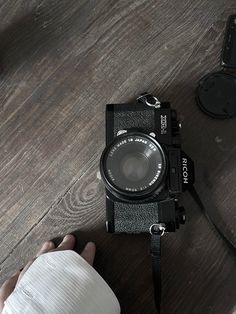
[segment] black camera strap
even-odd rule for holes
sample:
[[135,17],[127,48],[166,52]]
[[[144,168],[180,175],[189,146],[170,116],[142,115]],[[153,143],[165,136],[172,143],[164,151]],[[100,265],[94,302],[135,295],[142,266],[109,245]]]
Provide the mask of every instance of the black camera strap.
[[154,293],[156,309],[157,309],[158,313],[160,313],[161,299],[161,250],[161,235],[159,234],[153,234],[151,237],[151,251],[152,267],[152,271],[154,287]]
[[224,235],[224,234],[220,229],[213,221],[207,212],[207,211],[196,190],[194,186],[191,186],[189,190],[189,192],[194,200],[197,204],[208,221],[213,228],[215,230],[216,230],[219,235],[225,243],[232,251],[233,255],[236,256],[236,247],[234,243]]
[[154,294],[155,304],[157,311],[158,314],[160,314],[161,306],[161,296],[162,292],[161,277],[161,238],[165,231],[165,224],[161,223],[159,224],[155,224],[150,227],[151,239],[151,248],[152,270],[153,280]]
[[[154,293],[154,297],[157,313],[160,314],[161,308],[161,292],[162,288],[161,279],[161,237],[165,231],[165,224],[159,223],[160,224],[155,224],[150,227],[151,239],[151,251],[152,271],[153,279]],[[189,191],[194,200],[195,201],[210,224],[217,232],[225,243],[231,250],[234,256],[236,256],[236,248],[233,242],[230,241],[223,233],[220,229],[213,221],[208,214],[206,209],[197,192],[194,186],[192,186]]]

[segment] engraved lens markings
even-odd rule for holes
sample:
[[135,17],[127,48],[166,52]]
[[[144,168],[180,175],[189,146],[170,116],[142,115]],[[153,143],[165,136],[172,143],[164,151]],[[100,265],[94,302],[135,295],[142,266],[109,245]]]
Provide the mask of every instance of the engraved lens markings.
[[[154,152],[158,151],[158,149],[154,144],[147,140],[143,138],[139,137],[127,137],[113,146],[110,151],[108,155],[111,159],[115,153],[120,147],[124,145],[128,145],[132,143],[140,143],[146,145],[150,150],[150,151]],[[146,190],[146,189],[154,184],[158,179],[162,171],[162,164],[158,163],[157,167],[158,169],[155,174],[151,181],[143,186],[141,186],[138,188],[136,188],[128,186],[124,187],[125,191],[136,192]],[[111,169],[108,169],[108,174],[111,180],[111,181],[115,182],[116,180],[113,174]],[[166,124],[166,116],[163,120],[163,125],[165,128]]]

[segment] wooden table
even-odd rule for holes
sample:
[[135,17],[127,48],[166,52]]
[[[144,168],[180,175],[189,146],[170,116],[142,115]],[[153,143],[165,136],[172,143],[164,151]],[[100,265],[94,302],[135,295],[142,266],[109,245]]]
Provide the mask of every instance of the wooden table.
[[[195,104],[195,90],[198,80],[207,73],[220,69],[219,59],[225,25],[228,15],[236,12],[235,0],[158,1],[150,0],[122,1],[108,0],[92,1],[88,0],[46,1],[5,0],[0,2],[0,97],[1,101],[0,170],[1,193],[0,202],[0,277],[2,282],[14,271],[21,268],[34,254],[44,240],[55,238],[74,231],[78,234],[78,251],[87,240],[94,240],[98,248],[95,267],[115,291],[119,299],[123,313],[154,313],[153,294],[148,235],[109,235],[104,230],[105,212],[104,189],[98,175],[98,163],[104,144],[104,112],[106,103],[130,101],[143,91],[149,91],[162,100],[169,100],[180,115],[184,150],[196,161],[196,186],[213,219],[229,239],[236,244],[235,215],[236,183],[236,119],[226,120],[214,120],[203,114]],[[180,201],[187,208],[187,222],[178,232],[163,237],[163,314],[232,314],[236,305],[236,270],[234,258],[223,242],[210,226],[187,192]]]

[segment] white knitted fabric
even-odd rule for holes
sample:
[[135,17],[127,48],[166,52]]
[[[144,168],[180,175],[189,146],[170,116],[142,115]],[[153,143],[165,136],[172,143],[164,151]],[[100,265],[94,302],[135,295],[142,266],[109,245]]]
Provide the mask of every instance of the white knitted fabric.
[[120,314],[120,309],[119,302],[111,289],[98,273],[79,255],[73,251],[67,250],[47,253],[40,256],[36,259],[26,272],[12,293],[5,302],[4,308],[2,314],[95,314]]

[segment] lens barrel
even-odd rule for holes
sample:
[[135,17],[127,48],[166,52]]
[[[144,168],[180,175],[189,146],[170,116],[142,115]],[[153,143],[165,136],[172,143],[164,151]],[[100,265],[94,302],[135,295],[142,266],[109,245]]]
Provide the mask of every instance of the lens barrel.
[[134,198],[146,196],[150,194],[162,185],[166,170],[166,160],[164,152],[159,143],[152,137],[146,134],[138,132],[133,133],[127,133],[116,137],[114,140],[104,151],[101,158],[100,168],[102,177],[108,189],[114,194],[122,195],[130,198]]

